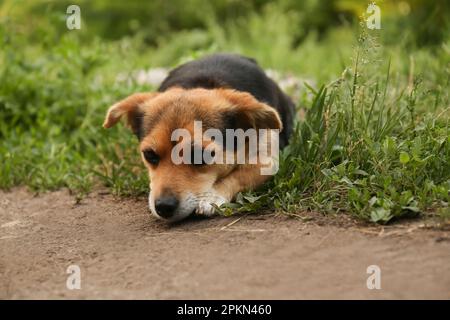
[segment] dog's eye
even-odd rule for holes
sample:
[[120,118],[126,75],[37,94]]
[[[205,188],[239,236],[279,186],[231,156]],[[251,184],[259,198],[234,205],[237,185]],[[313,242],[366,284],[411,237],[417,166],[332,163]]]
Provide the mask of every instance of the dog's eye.
[[143,152],[144,158],[145,158],[147,162],[153,165],[157,165],[158,164],[160,159],[158,155],[152,150],[151,149],[149,150],[144,150]]

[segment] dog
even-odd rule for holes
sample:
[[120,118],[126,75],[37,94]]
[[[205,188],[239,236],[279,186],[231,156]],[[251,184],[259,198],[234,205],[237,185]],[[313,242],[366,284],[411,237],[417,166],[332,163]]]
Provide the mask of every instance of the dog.
[[[227,145],[236,137],[199,142],[186,140],[184,136],[173,139],[173,132],[180,129],[195,136],[195,123],[201,121],[201,135],[209,129],[215,129],[222,133],[231,130],[253,130],[260,133],[263,129],[280,131],[276,140],[266,135],[265,145],[282,149],[287,145],[293,130],[294,104],[272,79],[267,76],[254,59],[234,54],[214,54],[184,64],[172,70],[156,92],[135,93],[111,106],[107,112],[103,127],[109,128],[115,125],[124,116],[128,125],[139,140],[139,146],[144,164],[148,170],[150,182],[149,207],[153,215],[168,221],[178,221],[192,214],[210,216],[216,212],[216,207],[233,200],[238,192],[254,189],[264,183],[270,176],[261,174],[263,165],[273,168],[276,156],[272,155],[257,157],[256,163],[215,162],[209,163],[194,161],[186,163],[174,163],[173,151],[176,146],[184,147],[178,155],[184,159],[192,156],[189,151],[195,152],[213,146],[211,155],[220,154],[219,159],[242,150],[249,151],[249,141],[244,139],[244,146]],[[244,158],[249,161],[249,154]]]

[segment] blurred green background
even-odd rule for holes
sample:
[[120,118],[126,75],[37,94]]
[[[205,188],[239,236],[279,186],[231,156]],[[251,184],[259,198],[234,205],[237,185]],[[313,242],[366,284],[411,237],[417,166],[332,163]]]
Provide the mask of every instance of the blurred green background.
[[[311,33],[315,33],[318,38],[324,38],[330,30],[339,27],[348,27],[354,24],[364,12],[370,2],[361,0],[281,0],[277,1],[259,0],[215,0],[211,1],[197,0],[154,0],[150,1],[134,0],[121,1],[95,0],[68,1],[18,0],[5,0],[0,2],[0,15],[2,19],[9,19],[21,24],[21,31],[27,34],[36,41],[41,41],[42,33],[51,33],[47,36],[59,36],[67,31],[63,28],[66,8],[73,3],[81,7],[83,23],[82,34],[84,40],[91,40],[96,37],[115,40],[128,36],[134,36],[138,34],[143,37],[147,45],[155,45],[167,41],[167,37],[180,32],[196,31],[204,37],[199,36],[199,47],[215,42],[211,34],[201,34],[207,30],[219,27],[230,31],[237,28],[243,33],[252,33],[249,29],[258,17],[267,18],[260,22],[266,24],[265,31],[277,30],[279,24],[286,25],[291,34],[291,46],[296,47]],[[389,43],[404,41],[411,45],[435,45],[442,42],[449,28],[450,3],[445,0],[428,1],[424,0],[385,0],[376,2],[382,9],[383,39]]]
[[[98,39],[114,41],[133,38],[142,48],[164,48],[163,52],[155,57],[157,64],[174,64],[174,60],[190,51],[201,50],[232,50],[251,55],[262,56],[263,62],[270,67],[285,68],[293,63],[287,53],[297,50],[307,41],[325,41],[331,37],[338,50],[333,54],[339,54],[342,48],[352,44],[360,18],[365,12],[369,1],[359,0],[281,0],[277,1],[259,0],[216,0],[212,1],[196,0],[154,0],[150,1],[134,0],[121,1],[93,0],[72,1],[14,0],[2,0],[0,4],[0,19],[25,37],[29,44],[55,41],[69,32],[65,27],[66,9],[70,4],[77,4],[81,7],[82,26],[81,30],[73,32],[86,44]],[[426,46],[440,46],[448,37],[450,26],[450,2],[445,0],[428,1],[424,0],[386,0],[376,2],[381,8],[382,30],[379,34],[381,42],[388,45],[399,45],[410,50]],[[271,52],[260,53],[266,49]]]

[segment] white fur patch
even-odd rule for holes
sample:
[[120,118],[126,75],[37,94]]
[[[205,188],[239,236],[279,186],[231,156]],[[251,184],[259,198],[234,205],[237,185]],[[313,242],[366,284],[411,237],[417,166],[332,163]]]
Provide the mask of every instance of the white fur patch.
[[153,198],[151,190],[149,196],[149,208],[152,214],[159,219],[171,222],[182,220],[190,215],[194,212],[199,215],[210,216],[214,214],[216,210],[212,204],[219,206],[229,201],[220,195],[216,193],[212,192],[206,192],[196,195],[192,193],[188,193],[186,197],[180,201],[179,207],[171,218],[167,219],[162,217],[157,214],[155,207],[155,201]]
[[187,198],[181,200],[179,206],[172,217],[168,218],[164,218],[158,215],[156,211],[155,204],[155,199],[153,199],[152,193],[150,190],[149,197],[149,207],[152,214],[159,219],[165,220],[166,221],[173,222],[181,220],[187,217],[193,213],[198,203],[195,197],[190,193],[185,197]]
[[216,209],[212,204],[219,206],[227,202],[227,200],[223,197],[217,194],[211,193],[206,197],[202,199],[199,201],[198,206],[195,212],[200,215],[210,216],[214,214],[216,210]]

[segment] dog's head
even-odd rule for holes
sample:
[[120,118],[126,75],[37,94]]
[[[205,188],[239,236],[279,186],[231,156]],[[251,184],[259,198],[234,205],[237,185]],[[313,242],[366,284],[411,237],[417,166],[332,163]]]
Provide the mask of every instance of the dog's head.
[[[250,94],[227,89],[189,89],[173,88],[163,92],[147,93],[136,93],[113,105],[108,111],[103,126],[109,128],[116,124],[122,117],[126,117],[128,125],[139,139],[140,149],[143,161],[149,172],[150,184],[149,206],[153,215],[172,221],[180,220],[194,212],[201,200],[207,196],[214,186],[237,168],[240,164],[230,163],[205,163],[203,158],[199,160],[193,156],[208,150],[210,155],[217,156],[218,151],[224,158],[228,150],[224,141],[216,138],[214,132],[221,133],[228,129],[281,129],[282,125],[278,113],[267,105],[258,101]],[[212,139],[199,139],[196,124],[201,120],[200,135],[206,133],[208,129],[214,129]],[[180,161],[180,159],[191,159],[193,161]],[[230,152],[236,152],[235,148]]]

